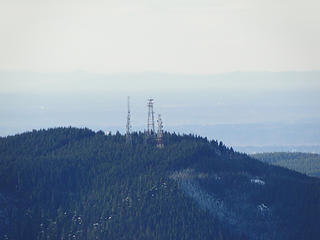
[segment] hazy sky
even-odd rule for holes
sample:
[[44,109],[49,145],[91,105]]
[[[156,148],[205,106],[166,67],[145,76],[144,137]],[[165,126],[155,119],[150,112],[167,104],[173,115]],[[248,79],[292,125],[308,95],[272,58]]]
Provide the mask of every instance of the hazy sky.
[[14,0],[0,0],[0,70],[25,70],[38,72],[55,71],[59,72],[79,70],[108,73],[123,72],[158,72],[203,74],[234,71],[265,71],[320,70],[320,2],[316,0],[164,0]]
[[[124,131],[126,115],[126,97],[130,94],[132,101],[132,121],[134,130],[144,130],[147,115],[146,100],[149,96],[155,98],[155,111],[163,115],[165,129],[172,131],[195,132],[226,141],[231,144],[270,144],[319,144],[320,108],[320,0],[120,0],[0,0],[0,136],[35,129],[69,125],[96,129]],[[292,135],[293,129],[298,133],[298,137]],[[280,135],[285,137],[281,142]],[[229,124],[224,127],[220,124]]]
[[[71,126],[89,127],[95,129],[116,129],[124,131],[127,110],[126,101],[127,95],[131,96],[132,123],[134,130],[143,130],[145,126],[147,117],[147,98],[151,97],[155,99],[155,113],[162,113],[165,129],[174,130],[178,126],[195,132],[195,128],[190,128],[185,125],[193,125],[202,126],[220,124],[242,124],[271,123],[294,124],[307,123],[318,124],[313,133],[320,127],[320,100],[320,71],[308,72],[282,72],[278,73],[258,72],[239,72],[209,75],[186,75],[157,73],[123,74],[95,74],[84,72],[56,73],[0,72],[0,135],[11,134],[26,130],[59,126]],[[217,132],[213,131],[211,136],[216,137]]]

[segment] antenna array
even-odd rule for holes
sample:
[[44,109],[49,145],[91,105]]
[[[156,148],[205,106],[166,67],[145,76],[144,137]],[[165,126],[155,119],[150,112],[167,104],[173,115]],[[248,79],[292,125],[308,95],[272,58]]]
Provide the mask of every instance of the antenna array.
[[[160,113],[159,115],[158,113],[158,121],[157,119],[158,128],[157,133],[155,132],[154,113],[153,108],[154,100],[150,98],[148,101],[147,105],[148,109],[148,115],[147,130],[145,130],[145,136],[144,140],[145,144],[149,144],[154,145],[155,143],[158,148],[162,148],[164,147],[163,140],[163,124]],[[130,98],[128,95],[127,103],[128,113],[127,113],[126,134],[126,143],[128,144],[132,144],[131,131],[131,121],[130,102]]]
[[147,135],[150,136],[155,134],[154,116],[153,105],[153,99],[148,99],[148,105],[147,103],[148,109],[148,114],[147,131]]
[[158,114],[158,118],[157,122],[158,124],[157,139],[157,146],[158,148],[162,148],[164,147],[163,142],[163,125],[162,121],[161,116],[162,115]]
[[131,144],[131,121],[130,123],[131,118],[130,105],[130,98],[128,95],[127,101],[127,105],[128,111],[127,116],[126,131],[126,142],[127,144]]

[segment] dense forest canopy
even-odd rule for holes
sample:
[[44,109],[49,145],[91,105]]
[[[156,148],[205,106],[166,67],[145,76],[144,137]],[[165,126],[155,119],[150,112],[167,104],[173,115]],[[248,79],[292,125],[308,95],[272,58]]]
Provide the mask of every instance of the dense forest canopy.
[[165,147],[160,149],[151,143],[146,143],[144,135],[136,132],[132,134],[132,144],[126,144],[125,137],[119,133],[106,135],[103,131],[94,132],[88,129],[81,129],[68,127],[28,132],[18,135],[0,138],[0,238],[7,239],[318,239],[320,231],[317,225],[320,219],[320,180],[276,166],[269,165],[226,147],[223,143],[192,135],[181,135],[165,132],[163,140]]
[[280,166],[306,174],[310,176],[320,177],[320,154],[309,153],[293,152],[275,152],[271,153],[262,153],[252,154],[251,156],[264,162]]

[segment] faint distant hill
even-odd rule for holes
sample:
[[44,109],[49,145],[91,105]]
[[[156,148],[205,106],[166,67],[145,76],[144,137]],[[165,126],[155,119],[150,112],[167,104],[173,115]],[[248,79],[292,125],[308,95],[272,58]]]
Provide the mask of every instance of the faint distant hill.
[[224,143],[233,147],[237,151],[249,153],[274,152],[299,152],[320,153],[320,121],[309,122],[282,123],[276,122],[244,123],[240,124],[225,124],[203,125],[179,125],[171,127],[167,127],[172,131],[185,132],[192,132],[200,135],[223,140]]
[[304,153],[298,152],[294,153],[284,152],[274,152],[272,153],[266,153],[252,154],[251,156],[264,162],[288,168],[299,172],[304,173],[310,176],[320,177],[320,154]]
[[305,153],[315,153],[319,154],[320,152],[320,145],[255,145],[239,146],[235,145],[234,148],[235,150],[249,154],[263,153],[280,152],[285,152],[298,153],[296,152]]

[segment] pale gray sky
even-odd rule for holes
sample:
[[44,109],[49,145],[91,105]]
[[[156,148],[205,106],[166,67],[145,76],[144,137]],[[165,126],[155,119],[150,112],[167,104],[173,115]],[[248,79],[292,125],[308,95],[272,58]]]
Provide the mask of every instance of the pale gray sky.
[[110,73],[123,72],[156,72],[205,74],[235,71],[283,71],[320,70],[320,13],[320,2],[316,0],[194,0],[80,0],[0,0],[0,70],[24,70],[38,72],[54,72],[82,70],[90,72]]
[[[133,130],[143,130],[146,122],[146,99],[152,96],[155,100],[155,111],[162,114],[166,130],[200,133],[233,145],[246,144],[320,144],[319,134],[320,118],[320,46],[320,0],[133,0],[0,0],[0,136],[22,132],[27,130],[69,125],[96,129],[124,131],[126,116],[126,96],[131,95]],[[298,137],[292,135],[293,129]]]

